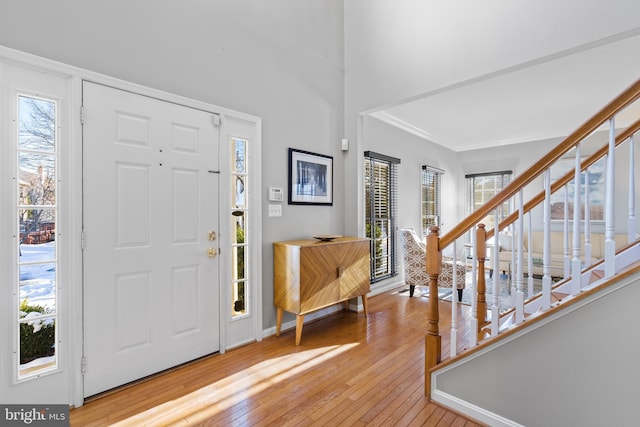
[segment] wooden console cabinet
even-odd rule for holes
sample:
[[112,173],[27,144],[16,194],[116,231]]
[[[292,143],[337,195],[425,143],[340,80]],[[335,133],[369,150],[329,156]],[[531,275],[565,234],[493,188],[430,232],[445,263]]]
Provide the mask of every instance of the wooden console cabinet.
[[368,238],[340,237],[330,241],[308,240],[296,240],[273,243],[274,255],[274,303],[277,309],[276,336],[280,335],[283,312],[287,311],[296,314],[296,345],[300,345],[304,315],[331,305],[361,296],[365,314],[367,314],[367,295],[370,291],[370,242]]

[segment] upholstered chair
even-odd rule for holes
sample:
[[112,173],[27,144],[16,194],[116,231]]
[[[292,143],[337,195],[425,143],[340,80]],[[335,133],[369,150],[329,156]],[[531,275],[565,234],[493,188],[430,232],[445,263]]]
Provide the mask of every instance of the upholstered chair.
[[[425,244],[417,235],[413,229],[401,229],[400,233],[403,252],[403,259],[405,282],[410,288],[410,295],[412,298],[416,286],[429,286],[429,277],[426,271],[426,248]],[[453,288],[453,260],[447,257],[443,257],[442,270],[438,280],[438,286]],[[462,300],[463,293],[466,283],[465,277],[466,273],[465,263],[459,262],[456,265],[457,276],[456,281],[456,286],[458,297],[458,302]]]

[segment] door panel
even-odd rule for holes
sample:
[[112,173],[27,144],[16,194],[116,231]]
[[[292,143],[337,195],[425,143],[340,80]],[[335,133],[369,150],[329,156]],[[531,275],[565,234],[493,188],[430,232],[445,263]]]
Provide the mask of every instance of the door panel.
[[218,175],[209,171],[218,171],[218,129],[214,125],[213,114],[92,83],[84,82],[83,101],[86,119],[83,127],[84,177],[83,203],[85,236],[84,269],[85,355],[86,359],[85,396],[89,396],[219,350],[219,258],[207,255],[210,247],[217,253],[217,241],[209,240],[210,231],[218,232]]

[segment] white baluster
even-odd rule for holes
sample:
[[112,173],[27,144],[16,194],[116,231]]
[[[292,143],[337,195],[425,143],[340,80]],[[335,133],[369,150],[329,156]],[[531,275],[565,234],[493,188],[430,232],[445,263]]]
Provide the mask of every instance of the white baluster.
[[523,192],[522,188],[519,192],[518,205],[518,220],[517,224],[518,228],[517,239],[517,249],[518,253],[517,260],[517,269],[516,267],[517,274],[516,278],[517,288],[515,294],[516,324],[522,323],[524,320],[524,305],[523,282],[523,254],[522,254],[524,246],[524,210]]
[[529,299],[533,296],[534,292],[533,263],[532,240],[532,221],[531,210],[527,215],[528,219],[527,228],[527,248],[528,246],[527,255],[528,255],[527,260],[528,269],[527,282],[527,288],[528,292],[527,297]]
[[499,265],[499,243],[498,228],[499,220],[498,209],[496,209],[494,216],[494,244],[492,256],[493,270],[493,290],[491,310],[491,336],[497,336],[499,332],[499,316],[500,300],[499,302],[500,286],[499,280],[500,275],[498,271]]
[[605,241],[604,245],[605,265],[605,277],[612,277],[615,273],[615,239],[614,241],[615,225],[614,223],[615,219],[615,118],[609,119],[609,148],[607,157],[606,178],[605,205]]
[[457,274],[457,256],[456,241],[454,240],[452,245],[453,253],[453,273],[452,296],[452,306],[450,340],[450,351],[451,357],[455,357],[457,354],[457,343],[458,309]]
[[585,202],[584,235],[584,268],[588,267],[592,264],[591,257],[592,253],[591,236],[591,229],[590,206],[590,173],[588,167],[585,172]]
[[570,277],[570,267],[569,244],[569,195],[569,188],[568,183],[563,190],[565,190],[564,197],[564,208],[563,231],[563,248],[564,278]]
[[476,347],[478,335],[476,332],[478,329],[478,315],[477,300],[478,296],[477,287],[477,237],[474,229],[472,229],[471,236],[472,251],[471,256],[472,261],[471,284],[471,288],[470,290],[472,298],[471,306],[472,312],[471,324],[470,343],[470,347]]
[[513,228],[513,235],[511,238],[511,246],[514,248],[511,252],[511,261],[509,275],[507,277],[509,281],[507,284],[509,287],[509,302],[512,308],[516,306],[516,292],[517,288],[518,272],[520,269],[518,266],[518,253],[522,253],[521,252],[518,246],[518,237],[519,231],[516,222],[516,227]]
[[635,203],[635,155],[634,136],[632,135],[629,140],[629,208],[628,231],[628,243],[633,243],[636,239],[636,226]]
[[581,290],[581,278],[580,243],[581,206],[580,199],[581,187],[580,174],[581,170],[580,147],[578,144],[575,154],[576,156],[575,162],[574,179],[573,222],[573,234],[571,271],[572,276],[571,291],[571,295],[577,295]]
[[471,290],[470,288],[471,296],[471,332],[469,335],[469,343],[470,347],[475,347],[478,343],[478,335],[476,332],[478,329],[478,268],[477,245],[475,229],[472,229],[471,236]]
[[545,192],[544,207],[544,215],[543,219],[544,223],[543,258],[542,301],[542,307],[544,311],[549,310],[551,301],[551,284],[550,267],[551,245],[550,237],[551,229],[551,171],[549,167],[545,172],[544,177],[544,188]]

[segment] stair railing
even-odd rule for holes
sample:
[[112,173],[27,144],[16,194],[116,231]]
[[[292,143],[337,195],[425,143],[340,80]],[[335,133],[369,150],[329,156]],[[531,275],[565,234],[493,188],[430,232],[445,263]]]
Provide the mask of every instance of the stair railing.
[[[432,227],[427,235],[426,270],[430,278],[429,287],[430,295],[437,295],[438,278],[441,267],[443,250],[453,246],[453,263],[458,262],[454,243],[468,233],[472,234],[473,260],[471,291],[474,296],[472,307],[473,316],[468,327],[472,332],[469,347],[474,347],[483,336],[480,332],[490,323],[491,336],[497,335],[500,330],[498,261],[499,243],[499,231],[515,225],[513,258],[511,263],[515,280],[511,284],[512,303],[515,307],[515,324],[524,321],[524,292],[522,248],[524,243],[524,216],[528,214],[527,235],[530,240],[532,234],[531,211],[542,204],[544,215],[543,227],[544,231],[542,294],[542,310],[548,310],[551,304],[550,241],[551,195],[564,187],[573,179],[576,184],[580,182],[582,172],[588,175],[590,167],[606,155],[607,163],[605,214],[605,277],[615,274],[614,205],[615,148],[629,139],[633,147],[633,136],[640,128],[640,119],[636,121],[615,137],[615,116],[640,98],[640,80],[638,80],[524,172],[518,176],[485,204],[466,217],[449,232],[440,237],[438,227]],[[568,191],[565,191],[563,220],[565,265],[564,274],[566,280],[571,280],[571,294],[575,294],[581,291],[583,263],[580,258],[581,221],[573,221],[573,252],[569,252],[569,227],[570,219]],[[430,398],[431,388],[431,370],[442,361],[442,338],[439,332],[438,298],[429,298],[428,329],[425,338],[425,394]],[[609,142],[583,161],[580,157],[580,143],[609,121]],[[634,148],[629,148],[629,242],[635,240],[635,207]],[[575,156],[575,167],[553,183],[551,179],[551,167],[571,151]],[[457,320],[458,311],[454,292],[452,308],[452,328],[450,356],[456,356],[458,343],[457,333],[464,328]],[[489,269],[493,271],[493,295],[490,308],[490,321],[487,315],[486,286],[486,273],[487,247],[491,251],[490,262],[494,263]],[[590,260],[590,237],[589,198],[585,194],[585,260]],[[543,190],[524,203],[524,189],[537,179],[543,179]],[[580,191],[573,191],[573,218],[582,218],[582,203]],[[512,214],[501,220],[498,215],[499,208],[506,203],[517,205]],[[491,215],[496,228],[487,231],[483,221]],[[532,295],[532,277],[528,281],[528,296]],[[528,272],[532,271],[531,251],[529,251]],[[493,236],[493,244],[487,246]]]

